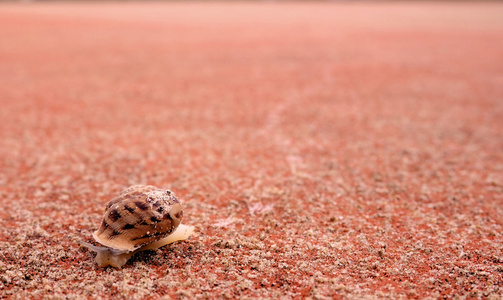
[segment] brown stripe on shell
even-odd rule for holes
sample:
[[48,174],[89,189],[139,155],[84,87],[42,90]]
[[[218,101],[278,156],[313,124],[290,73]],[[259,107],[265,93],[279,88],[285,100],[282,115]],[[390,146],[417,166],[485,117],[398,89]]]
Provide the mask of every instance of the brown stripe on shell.
[[166,236],[174,230],[172,228],[170,231],[166,232],[159,232],[150,234],[146,234],[140,237],[135,238],[132,240],[137,240],[149,238],[153,237],[164,236],[162,237]]
[[125,204],[124,209],[131,213],[134,213],[135,209],[136,208],[129,206],[131,205],[126,205]]
[[108,219],[113,222],[115,222],[121,218],[121,215],[117,209],[114,209],[110,210],[110,211],[108,215]]
[[136,206],[137,207],[141,210],[145,211],[146,210],[149,208],[149,204],[148,206],[147,204],[140,201],[135,201],[134,203]]
[[129,224],[129,223],[125,225],[121,228],[124,230],[127,230],[135,228],[135,225],[133,224]]
[[120,234],[120,231],[112,230],[111,234],[109,235],[112,237],[116,236]]

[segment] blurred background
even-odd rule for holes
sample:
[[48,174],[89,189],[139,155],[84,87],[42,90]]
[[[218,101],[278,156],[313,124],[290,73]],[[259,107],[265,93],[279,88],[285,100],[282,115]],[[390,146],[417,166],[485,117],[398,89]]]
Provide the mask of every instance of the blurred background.
[[[281,296],[320,299],[341,297],[428,298],[464,296],[497,299],[502,293],[501,266],[502,257],[503,83],[503,6],[501,2],[463,1],[188,1],[60,1],[0,2],[0,205],[0,242],[0,296],[121,297],[233,297],[277,298]],[[131,260],[124,272],[96,269],[90,254],[79,250],[75,240],[89,238],[100,222],[105,204],[121,190],[132,184],[149,184],[171,189],[185,204],[184,223],[195,225],[198,233],[192,240]]]

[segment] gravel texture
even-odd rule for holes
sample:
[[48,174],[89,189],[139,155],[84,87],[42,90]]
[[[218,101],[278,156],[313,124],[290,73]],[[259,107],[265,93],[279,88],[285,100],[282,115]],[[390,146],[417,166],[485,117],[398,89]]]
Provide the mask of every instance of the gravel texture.
[[[315,299],[344,298],[503,298],[503,3],[499,2],[286,2],[157,2],[59,3],[0,3],[0,242],[0,298],[79,299],[87,297],[124,299],[307,298]],[[122,269],[98,268],[91,252],[78,246],[77,240],[93,241],[91,235],[100,223],[106,203],[120,191],[131,184],[149,184],[172,190],[184,205],[184,223],[196,226],[196,234],[189,240],[135,255]]]

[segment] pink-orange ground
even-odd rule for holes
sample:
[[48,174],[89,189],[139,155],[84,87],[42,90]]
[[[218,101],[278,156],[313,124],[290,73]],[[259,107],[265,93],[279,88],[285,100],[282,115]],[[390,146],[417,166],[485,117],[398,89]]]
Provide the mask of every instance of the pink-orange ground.
[[[77,299],[86,297],[135,299],[182,298],[447,298],[455,297],[502,299],[503,289],[503,3],[493,2],[315,2],[130,3],[65,3],[0,3],[0,298]],[[99,225],[106,202],[130,184],[150,184],[170,189],[185,203],[184,223],[196,226],[197,234],[187,241],[137,255],[121,269],[101,269],[94,263],[93,254],[79,247],[76,240],[92,241],[91,234]]]

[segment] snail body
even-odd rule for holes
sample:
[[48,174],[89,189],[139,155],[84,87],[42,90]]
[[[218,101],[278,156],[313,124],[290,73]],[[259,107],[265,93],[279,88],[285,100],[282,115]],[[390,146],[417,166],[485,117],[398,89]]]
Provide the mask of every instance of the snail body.
[[154,250],[176,241],[187,239],[193,232],[193,227],[181,224],[183,213],[182,205],[171,191],[159,189],[153,186],[135,185],[124,190],[107,204],[104,217],[99,228],[93,233],[93,237],[102,247],[79,241],[81,245],[97,253],[95,260],[100,267],[110,266],[121,268],[131,256],[138,252],[146,250]]

